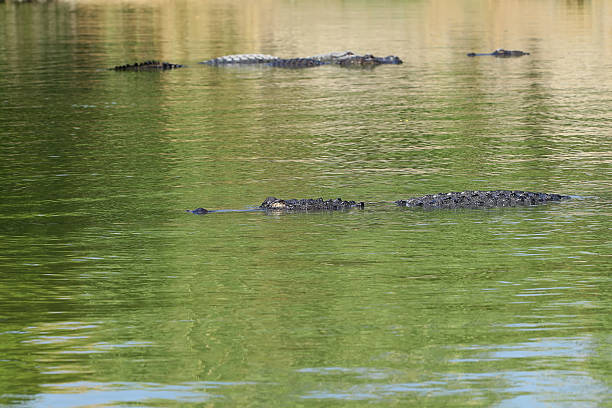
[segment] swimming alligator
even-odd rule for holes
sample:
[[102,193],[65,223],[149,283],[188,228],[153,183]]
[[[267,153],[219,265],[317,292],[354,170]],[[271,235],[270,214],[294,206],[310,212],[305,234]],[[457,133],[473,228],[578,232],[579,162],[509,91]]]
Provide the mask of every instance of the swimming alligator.
[[[337,65],[343,67],[373,67],[384,64],[402,64],[403,62],[398,56],[377,57],[371,54],[357,55],[350,51],[343,51],[341,52],[333,52],[300,58],[282,58],[271,55],[263,54],[242,54],[228,55],[200,62],[200,64],[215,66],[232,66],[255,65],[267,66],[283,68],[302,68],[313,67],[323,65]],[[157,61],[145,61],[145,62],[116,66],[110,70],[121,71],[160,71],[186,67],[183,65]]]
[[200,64],[204,64],[216,66],[243,65],[264,64],[269,66],[287,68],[300,68],[324,65],[338,65],[344,67],[372,67],[384,64],[402,64],[403,62],[398,56],[377,57],[371,54],[358,55],[350,51],[340,51],[300,58],[280,58],[275,56],[263,54],[244,54],[228,55],[200,62]]
[[[341,210],[353,208],[364,208],[365,202],[345,201],[340,198],[327,200],[321,198],[315,199],[289,199],[285,200],[274,197],[268,197],[260,206],[251,210],[244,210],[249,211],[263,210],[268,211],[310,211],[333,210]],[[207,210],[203,208],[198,208],[194,210],[185,210],[195,214],[206,214],[212,212],[222,212],[228,210]]]
[[184,65],[169,63],[152,60],[138,63],[122,65],[111,68],[111,70],[118,71],[153,71],[168,70],[180,68],[184,67]]
[[[428,209],[472,209],[504,207],[531,206],[569,199],[572,196],[513,190],[496,190],[494,191],[470,191],[443,193],[418,197],[395,201],[398,206]],[[344,210],[353,208],[364,209],[365,202],[345,201],[340,198],[334,200],[312,199],[291,199],[285,200],[274,197],[269,197],[258,207],[248,211],[254,211],[261,210],[270,212],[279,211],[305,211]],[[215,212],[224,212],[229,210],[209,210],[202,208],[185,211],[200,215]]]
[[518,57],[526,55],[530,55],[530,53],[517,50],[510,50],[498,49],[490,53],[468,53],[467,55],[468,57],[483,56],[492,56],[505,58],[510,57]]

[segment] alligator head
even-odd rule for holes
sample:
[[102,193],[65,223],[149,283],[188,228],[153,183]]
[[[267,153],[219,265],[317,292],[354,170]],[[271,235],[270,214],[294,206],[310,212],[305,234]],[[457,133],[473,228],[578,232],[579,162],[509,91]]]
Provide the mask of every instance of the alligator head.
[[203,208],[196,208],[198,209],[190,210],[186,210],[186,212],[190,212],[191,213],[200,215],[209,213],[210,211]]
[[468,53],[467,55],[468,57],[485,56],[492,56],[505,58],[510,57],[518,57],[526,55],[530,55],[530,53],[517,50],[513,50],[497,49],[490,53]]
[[287,209],[288,207],[287,203],[283,200],[282,199],[278,199],[275,197],[269,197],[264,200],[260,207],[262,208],[276,210],[280,210]]

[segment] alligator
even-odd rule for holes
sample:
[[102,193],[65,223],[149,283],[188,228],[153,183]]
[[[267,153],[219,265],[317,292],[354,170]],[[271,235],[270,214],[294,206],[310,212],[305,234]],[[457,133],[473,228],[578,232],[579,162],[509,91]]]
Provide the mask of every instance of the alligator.
[[467,55],[468,57],[485,56],[490,56],[506,58],[509,57],[518,57],[526,55],[530,55],[530,53],[517,50],[510,50],[498,49],[490,53],[468,53]]
[[[504,207],[531,206],[569,199],[572,196],[513,190],[496,190],[494,191],[470,191],[442,193],[411,198],[394,202],[397,206],[429,209],[474,209]],[[303,211],[344,210],[353,208],[364,209],[365,202],[345,201],[340,198],[327,200],[319,199],[289,199],[285,200],[274,197],[268,197],[260,206],[249,210],[209,210],[202,208],[185,211],[200,215],[215,212],[240,211],[286,211],[290,212]]]
[[[200,64],[215,66],[236,66],[251,65],[268,66],[284,68],[303,68],[324,65],[336,65],[344,67],[372,67],[384,64],[402,64],[403,62],[398,56],[377,57],[371,54],[358,55],[350,51],[344,51],[340,52],[333,52],[300,58],[281,58],[276,56],[265,54],[240,54],[228,55],[200,62]],[[157,61],[152,59],[151,61],[137,62],[133,64],[119,65],[109,69],[116,71],[159,71],[170,70],[185,67],[185,65]]]
[[228,55],[200,62],[202,64],[217,66],[248,65],[253,65],[257,64],[285,68],[301,68],[318,66],[323,65],[338,65],[344,67],[358,66],[367,67],[372,67],[384,64],[402,64],[403,62],[398,56],[377,57],[371,54],[358,55],[350,51],[342,51],[340,52],[333,52],[300,58],[282,58],[271,55],[263,54],[242,54]]
[[[270,211],[310,211],[333,210],[340,210],[354,208],[364,208],[365,202],[345,201],[340,198],[327,200],[321,198],[315,199],[279,199],[275,197],[269,197],[264,200],[260,206],[251,210],[243,210],[246,211],[255,211],[259,210]],[[185,211],[200,215],[215,212],[224,212],[229,210],[210,210],[202,208],[198,208],[194,210],[187,210]],[[231,211],[241,211],[239,210],[230,210]]]
[[[377,57],[371,54],[358,55],[350,51],[342,51],[340,52],[333,52],[306,57],[294,58],[281,58],[276,56],[265,54],[240,54],[228,55],[212,59],[199,62],[201,64],[216,66],[267,66],[283,68],[302,68],[313,67],[323,65],[337,65],[343,67],[373,67],[384,64],[402,64],[403,62],[399,57],[391,55],[384,57]],[[145,62],[116,66],[110,69],[116,71],[160,71],[186,67],[183,65],[157,61],[145,61]]]
[[138,63],[116,66],[110,69],[116,71],[159,71],[175,69],[184,67],[184,65],[169,63],[152,60]]

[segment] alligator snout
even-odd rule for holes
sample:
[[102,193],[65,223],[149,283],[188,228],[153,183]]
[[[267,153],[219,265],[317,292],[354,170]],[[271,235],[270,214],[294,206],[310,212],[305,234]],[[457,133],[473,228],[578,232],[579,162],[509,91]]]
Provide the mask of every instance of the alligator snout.
[[205,214],[207,214],[209,211],[205,209],[200,207],[201,208],[199,208],[192,210],[186,210],[186,212],[190,212],[191,213],[200,215]]

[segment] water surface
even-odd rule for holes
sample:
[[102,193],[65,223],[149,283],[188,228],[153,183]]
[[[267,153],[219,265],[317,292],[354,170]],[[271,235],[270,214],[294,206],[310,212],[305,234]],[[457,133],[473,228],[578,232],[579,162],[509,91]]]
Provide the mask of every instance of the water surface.
[[[611,372],[610,194],[612,71],[612,8],[607,1],[488,2],[484,1],[258,2],[183,1],[0,3],[0,219],[0,404],[11,406],[407,406],[610,406]],[[522,189],[575,195],[581,198],[542,207],[452,211],[416,211],[395,207],[391,201],[416,195],[468,189]],[[293,57],[346,49],[401,57],[405,64],[358,71],[327,66],[304,70],[212,68],[196,62],[231,53],[265,53]],[[262,212],[228,212],[194,216],[185,208],[249,209],[271,195],[287,198],[323,197],[367,201],[366,209],[332,213],[267,214]],[[189,68],[160,73],[111,72],[104,68],[153,58],[184,64]],[[499,47],[528,51],[532,55],[516,59],[468,58],[466,52],[487,52]]]

